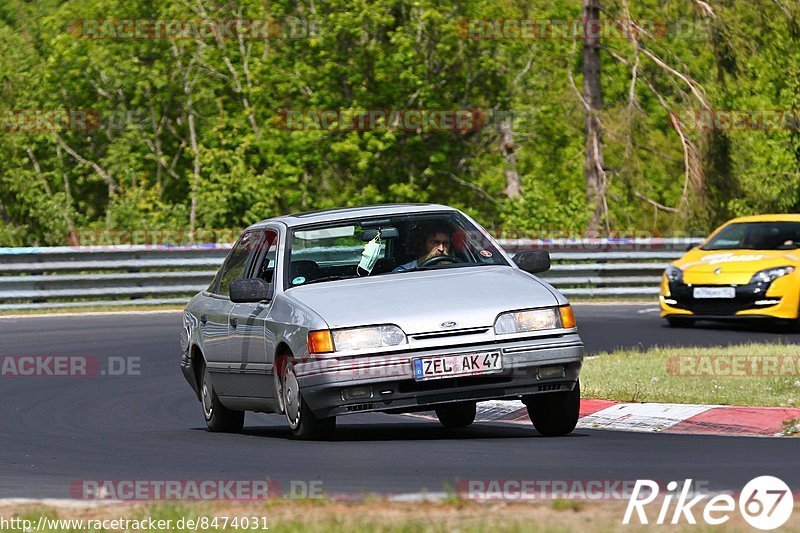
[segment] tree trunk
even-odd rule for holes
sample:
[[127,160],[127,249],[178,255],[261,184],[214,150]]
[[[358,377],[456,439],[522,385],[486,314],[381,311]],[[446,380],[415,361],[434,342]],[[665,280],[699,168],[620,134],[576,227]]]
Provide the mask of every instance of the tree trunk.
[[521,186],[517,168],[514,142],[512,124],[510,119],[503,119],[500,124],[501,142],[501,153],[505,160],[505,168],[504,172],[506,180],[506,187],[504,192],[507,197],[511,199],[517,198],[520,194]]
[[190,97],[187,104],[188,121],[191,147],[193,154],[193,171],[190,189],[190,230],[193,234],[196,229],[198,193],[200,170],[200,158],[192,106]]
[[597,235],[606,212],[605,205],[604,167],[602,131],[599,115],[602,105],[599,25],[600,11],[599,0],[583,0],[584,39],[583,54],[583,97],[587,107],[585,118],[585,172],[587,205],[591,212],[586,230]]

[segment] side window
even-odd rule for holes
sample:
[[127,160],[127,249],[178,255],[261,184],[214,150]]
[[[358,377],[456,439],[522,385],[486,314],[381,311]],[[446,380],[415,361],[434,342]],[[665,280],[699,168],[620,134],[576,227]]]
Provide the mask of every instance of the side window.
[[266,230],[264,239],[260,248],[262,252],[260,255],[258,266],[254,276],[263,279],[269,283],[273,283],[276,265],[278,242],[278,233],[273,230]]
[[261,234],[257,232],[247,232],[241,236],[230,252],[212,285],[212,292],[228,297],[231,282],[242,277],[249,258],[252,252],[257,251],[259,241]]

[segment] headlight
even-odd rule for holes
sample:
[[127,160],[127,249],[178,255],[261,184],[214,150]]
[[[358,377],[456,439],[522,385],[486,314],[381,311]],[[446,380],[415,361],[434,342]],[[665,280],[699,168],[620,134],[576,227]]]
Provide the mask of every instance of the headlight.
[[333,346],[335,351],[343,351],[367,349],[372,349],[395,346],[408,343],[405,333],[399,327],[392,325],[383,325],[381,326],[336,330],[332,331]]
[[[495,333],[499,335],[504,334],[509,334],[562,328],[562,314],[559,309],[568,309],[571,318],[571,308],[565,306],[562,308],[552,308],[538,309],[506,313],[500,315],[497,319],[494,325]],[[565,327],[574,327],[574,319],[572,319],[573,324]]]
[[666,268],[665,273],[667,279],[671,282],[683,282],[683,274],[682,270],[674,266],[671,265]]
[[796,269],[792,266],[785,266],[776,268],[766,269],[758,272],[751,277],[750,283],[769,283],[785,275],[791,274]]

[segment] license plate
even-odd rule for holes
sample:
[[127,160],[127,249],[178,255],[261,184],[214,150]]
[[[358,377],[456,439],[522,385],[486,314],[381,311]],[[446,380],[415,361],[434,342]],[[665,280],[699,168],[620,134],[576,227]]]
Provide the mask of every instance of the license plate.
[[502,359],[499,352],[486,353],[467,354],[420,358],[413,360],[414,376],[417,381],[450,377],[502,372]]
[[735,298],[736,292],[734,287],[695,287],[693,290],[693,295],[695,299],[708,298]]

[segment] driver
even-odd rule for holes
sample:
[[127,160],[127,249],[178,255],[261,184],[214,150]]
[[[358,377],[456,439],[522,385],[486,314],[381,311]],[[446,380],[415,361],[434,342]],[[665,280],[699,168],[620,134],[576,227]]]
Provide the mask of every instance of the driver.
[[401,272],[415,270],[427,261],[435,257],[444,256],[449,256],[451,248],[451,230],[445,226],[436,226],[427,230],[424,234],[425,236],[422,242],[420,250],[420,255],[417,259],[401,265],[395,268],[393,272]]
[[751,229],[747,237],[747,244],[749,248],[756,249],[764,249],[769,247],[768,244],[769,231],[767,228],[756,225]]

